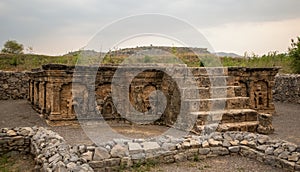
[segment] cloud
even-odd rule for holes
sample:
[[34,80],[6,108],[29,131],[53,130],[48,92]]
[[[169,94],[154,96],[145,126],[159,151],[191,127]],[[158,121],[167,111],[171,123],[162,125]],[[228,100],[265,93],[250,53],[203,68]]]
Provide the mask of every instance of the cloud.
[[296,19],[291,19],[282,21],[262,22],[264,23],[256,22],[249,22],[239,23],[225,24],[221,27],[215,27],[202,30],[214,48],[218,51],[227,51],[237,53],[241,55],[245,52],[258,54],[261,55],[266,54],[271,51],[287,52],[289,46],[292,38],[296,38],[299,34],[300,26],[300,18]]
[[[187,21],[197,27],[201,29],[220,27],[225,24],[234,23],[245,23],[249,22],[258,23],[277,21],[281,21],[298,18],[300,17],[300,10],[298,10],[300,4],[300,0],[248,0],[213,0],[162,0],[158,1],[150,0],[126,0],[63,0],[46,0],[42,1],[36,0],[28,0],[24,1],[12,0],[0,2],[0,44],[9,39],[15,39],[19,40],[25,44],[30,44],[35,47],[52,47],[57,45],[43,38],[47,38],[56,39],[63,46],[70,43],[72,37],[74,42],[84,39],[88,39],[100,28],[113,21],[126,16],[145,13],[159,13],[174,16]],[[85,43],[81,42],[76,44],[79,46]]]

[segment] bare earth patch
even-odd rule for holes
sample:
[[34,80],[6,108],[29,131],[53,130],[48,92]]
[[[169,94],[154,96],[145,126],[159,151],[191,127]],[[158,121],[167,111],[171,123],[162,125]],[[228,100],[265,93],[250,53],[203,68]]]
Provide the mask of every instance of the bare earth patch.
[[202,172],[200,171],[207,172],[270,172],[284,172],[284,170],[277,168],[272,167],[251,159],[240,156],[226,156],[222,157],[218,157],[210,158],[202,160],[193,161],[168,164],[148,164],[138,167],[129,169],[128,171],[139,171],[160,172]]
[[10,153],[0,156],[0,171],[3,172],[30,172],[34,171],[35,164],[34,159],[32,155],[25,155],[15,154],[11,152],[12,153]]

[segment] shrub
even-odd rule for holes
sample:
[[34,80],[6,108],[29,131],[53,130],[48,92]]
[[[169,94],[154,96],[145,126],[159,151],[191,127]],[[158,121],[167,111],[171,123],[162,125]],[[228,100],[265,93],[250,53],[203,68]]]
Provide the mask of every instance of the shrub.
[[293,38],[291,41],[292,41],[291,46],[289,49],[289,53],[288,53],[289,55],[292,59],[291,66],[294,73],[298,73],[299,75],[300,71],[300,37],[297,37],[297,38],[296,42]]

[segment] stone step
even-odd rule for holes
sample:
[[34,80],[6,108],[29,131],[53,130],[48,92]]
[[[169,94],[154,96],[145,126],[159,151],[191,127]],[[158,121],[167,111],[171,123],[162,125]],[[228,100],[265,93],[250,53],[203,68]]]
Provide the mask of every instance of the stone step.
[[220,132],[233,131],[239,131],[256,132],[257,130],[257,126],[258,128],[259,122],[257,121],[246,121],[248,122],[233,123],[217,124],[219,123],[204,125],[195,125],[194,130],[193,128],[192,132],[199,134],[204,131],[210,133],[216,131]]
[[221,124],[219,125],[217,131],[221,132],[230,131],[241,131],[256,132],[257,128],[259,124],[259,122],[257,121],[250,121],[246,122],[234,123],[229,123]]
[[197,112],[191,112],[190,115],[198,116],[197,117],[197,125],[203,125],[208,122],[208,123],[219,122],[222,124],[225,123],[232,123],[250,121],[257,121],[258,119],[258,114],[255,110],[249,109],[231,109],[229,110],[211,111],[205,112],[201,111]]
[[224,87],[192,87],[182,88],[182,94],[184,99],[202,99],[217,98],[236,97],[241,96],[241,87],[237,86],[226,86]]
[[183,109],[181,110],[185,110],[189,112],[208,111],[212,111],[232,109],[249,109],[249,97],[233,97],[229,98],[224,98],[204,99],[187,99],[183,100]]

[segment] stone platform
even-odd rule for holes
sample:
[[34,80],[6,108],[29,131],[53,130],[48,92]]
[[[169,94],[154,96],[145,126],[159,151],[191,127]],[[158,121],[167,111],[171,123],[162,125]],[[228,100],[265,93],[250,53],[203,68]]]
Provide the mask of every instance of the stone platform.
[[[217,68],[209,68],[177,66],[156,66],[153,70],[153,66],[122,66],[78,67],[53,64],[49,64],[29,73],[30,81],[29,100],[34,108],[44,116],[48,121],[65,123],[79,119],[130,120],[137,123],[161,124],[192,131],[196,133],[213,130],[222,131],[246,131],[268,133],[273,131],[271,120],[275,109],[272,100],[272,88],[274,84],[274,78],[279,68],[247,68],[243,67]],[[155,93],[159,92],[164,94],[166,106],[163,110],[154,105],[163,103]],[[113,81],[114,91],[112,86]]]

